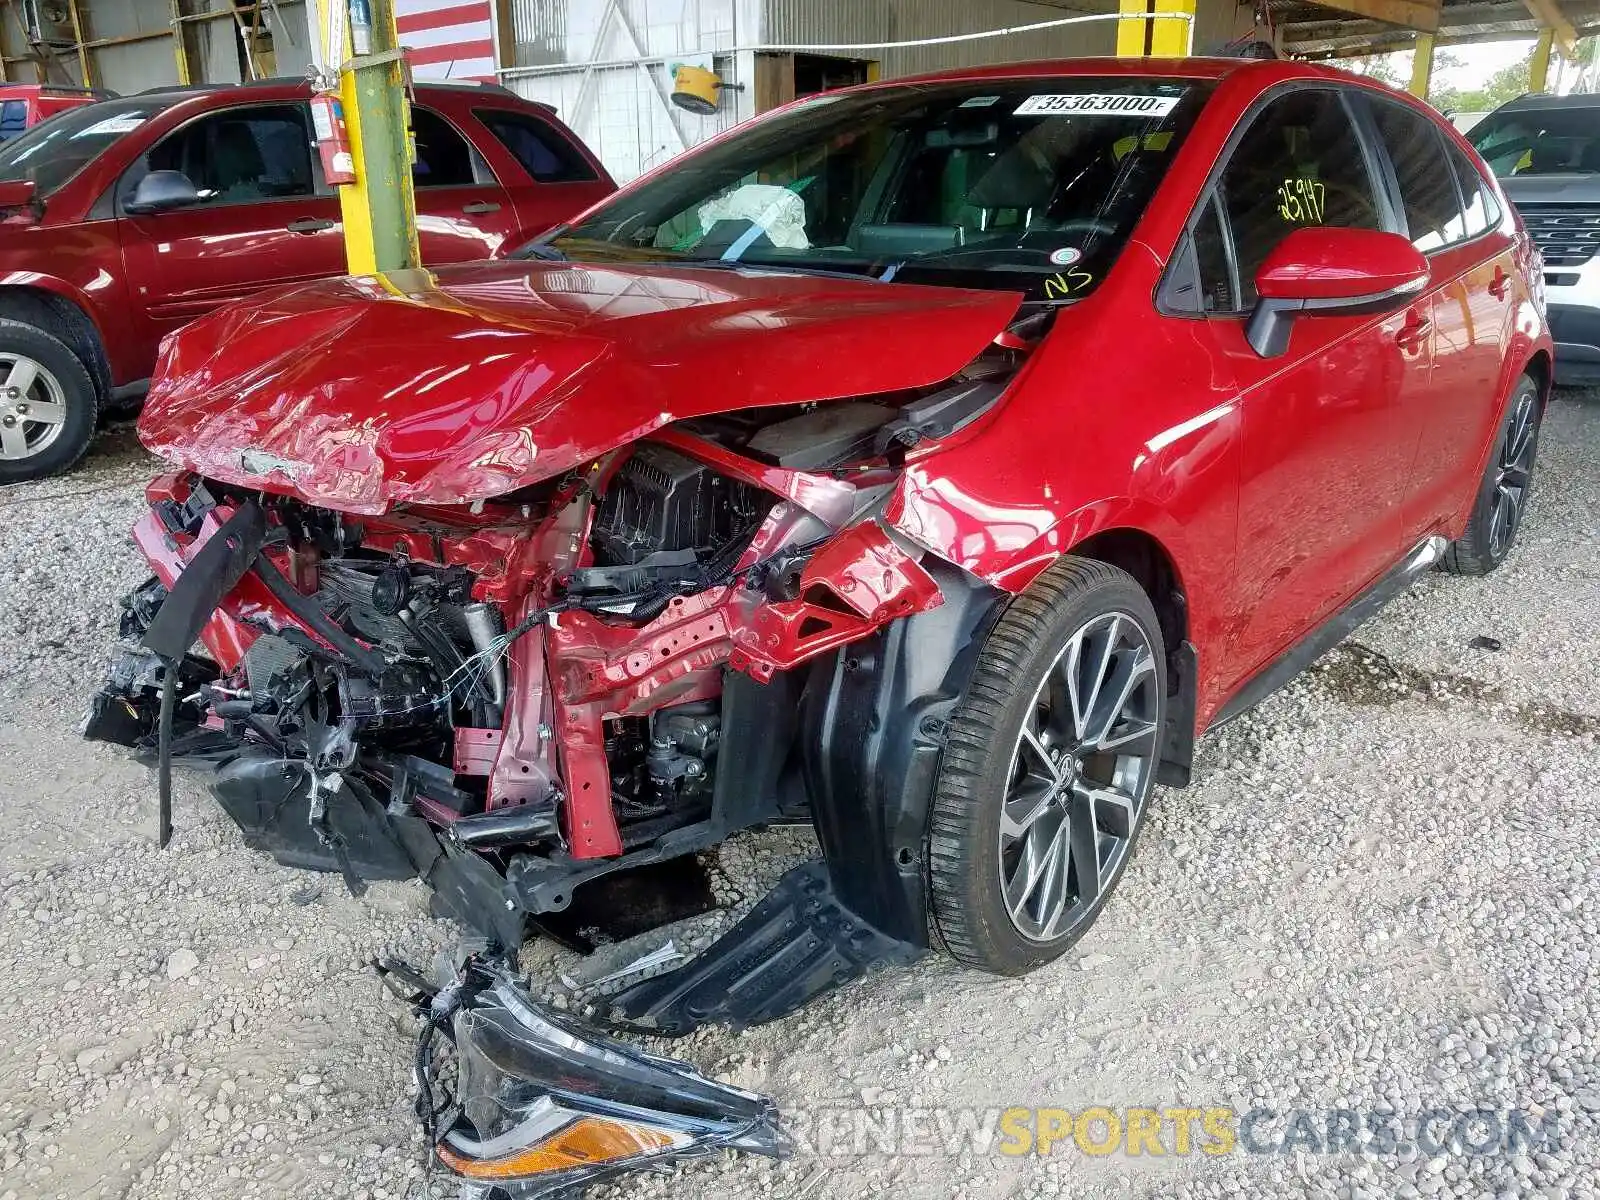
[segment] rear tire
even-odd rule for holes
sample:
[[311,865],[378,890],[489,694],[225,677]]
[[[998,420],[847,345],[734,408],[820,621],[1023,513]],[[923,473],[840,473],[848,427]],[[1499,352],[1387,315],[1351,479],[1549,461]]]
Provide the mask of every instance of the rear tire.
[[83,362],[64,341],[30,324],[0,319],[0,483],[14,483],[43,478],[67,471],[83,457],[93,440],[98,413],[97,395],[93,380]]
[[1449,546],[1440,565],[1448,572],[1459,575],[1484,576],[1501,565],[1513,545],[1529,498],[1544,404],[1537,382],[1524,374],[1517,383],[1500,426],[1494,448],[1476,494],[1468,525],[1463,535]]
[[1053,565],[1008,607],[981,650],[968,691],[952,717],[935,789],[930,830],[929,877],[935,933],[952,956],[967,965],[996,974],[1022,975],[1060,956],[1086,932],[1104,906],[1132,855],[1154,782],[1165,715],[1166,663],[1159,622],[1149,599],[1132,576],[1106,563],[1067,556]]

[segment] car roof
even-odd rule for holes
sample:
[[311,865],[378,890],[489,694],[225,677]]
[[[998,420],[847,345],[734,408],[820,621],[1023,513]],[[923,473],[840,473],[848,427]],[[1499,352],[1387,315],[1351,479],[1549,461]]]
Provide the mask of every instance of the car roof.
[[882,81],[884,87],[897,84],[994,79],[1024,79],[1036,77],[1080,75],[1093,76],[1120,76],[1219,80],[1243,72],[1257,73],[1273,79],[1333,79],[1345,81],[1360,77],[1349,72],[1319,64],[1289,60],[1194,56],[1185,58],[1084,58],[1027,61],[955,69]]
[[1531,93],[1504,103],[1498,111],[1513,111],[1543,109],[1593,108],[1600,108],[1600,94],[1585,94],[1557,95],[1545,93]]
[[[311,86],[305,76],[288,76],[225,84],[209,83],[162,85],[141,91],[138,96],[156,100],[168,100],[174,103],[201,95],[238,96],[247,97],[260,90],[310,94]],[[503,98],[524,99],[501,84],[467,81],[419,80],[413,85],[417,91],[452,91],[484,94]]]

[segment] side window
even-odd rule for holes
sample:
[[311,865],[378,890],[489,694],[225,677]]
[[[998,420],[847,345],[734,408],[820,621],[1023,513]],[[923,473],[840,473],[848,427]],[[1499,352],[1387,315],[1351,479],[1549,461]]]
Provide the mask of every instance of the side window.
[[518,161],[534,180],[543,183],[594,181],[597,175],[586,159],[567,137],[548,123],[530,115],[506,110],[481,110],[475,110],[476,117]]
[[1445,142],[1430,119],[1402,105],[1380,101],[1372,104],[1378,131],[1396,171],[1408,233],[1415,247],[1427,254],[1467,237],[1461,201],[1445,152]]
[[1465,236],[1469,238],[1478,236],[1499,224],[1503,214],[1493,192],[1484,179],[1480,170],[1462,150],[1452,144],[1448,150],[1465,203]]
[[248,203],[314,195],[315,191],[308,109],[306,105],[255,105],[221,111],[192,121],[155,145],[123,178],[119,185],[119,196],[128,197],[144,174],[157,170],[180,171],[207,196],[208,206]]
[[24,132],[27,126],[27,109],[26,102],[21,100],[6,100],[0,108],[0,141],[8,140]]
[[[1331,90],[1299,90],[1271,102],[1254,118],[1223,171],[1219,183],[1223,211],[1234,245],[1240,292],[1237,309],[1255,303],[1255,274],[1268,255],[1290,231],[1305,226],[1381,229],[1382,219],[1374,188],[1354,127],[1338,93]],[[1212,292],[1213,282],[1205,281],[1206,292]]]
[[416,157],[412,170],[414,185],[419,188],[469,186],[477,182],[472,149],[464,137],[443,117],[429,109],[414,105],[411,111]]

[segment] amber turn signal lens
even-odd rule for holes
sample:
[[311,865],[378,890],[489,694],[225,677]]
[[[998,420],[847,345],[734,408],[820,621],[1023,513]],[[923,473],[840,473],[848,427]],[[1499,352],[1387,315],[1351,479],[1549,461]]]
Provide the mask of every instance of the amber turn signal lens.
[[649,1152],[670,1146],[674,1140],[670,1134],[644,1126],[589,1117],[584,1117],[537,1144],[510,1155],[490,1160],[466,1159],[446,1145],[437,1146],[437,1154],[443,1163],[458,1174],[473,1179],[516,1179],[543,1173],[584,1166]]

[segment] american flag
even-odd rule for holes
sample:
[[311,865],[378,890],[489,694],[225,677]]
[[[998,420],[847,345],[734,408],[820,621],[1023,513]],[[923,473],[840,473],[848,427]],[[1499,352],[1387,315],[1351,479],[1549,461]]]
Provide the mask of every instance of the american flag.
[[495,80],[492,0],[396,0],[397,35],[417,78]]

